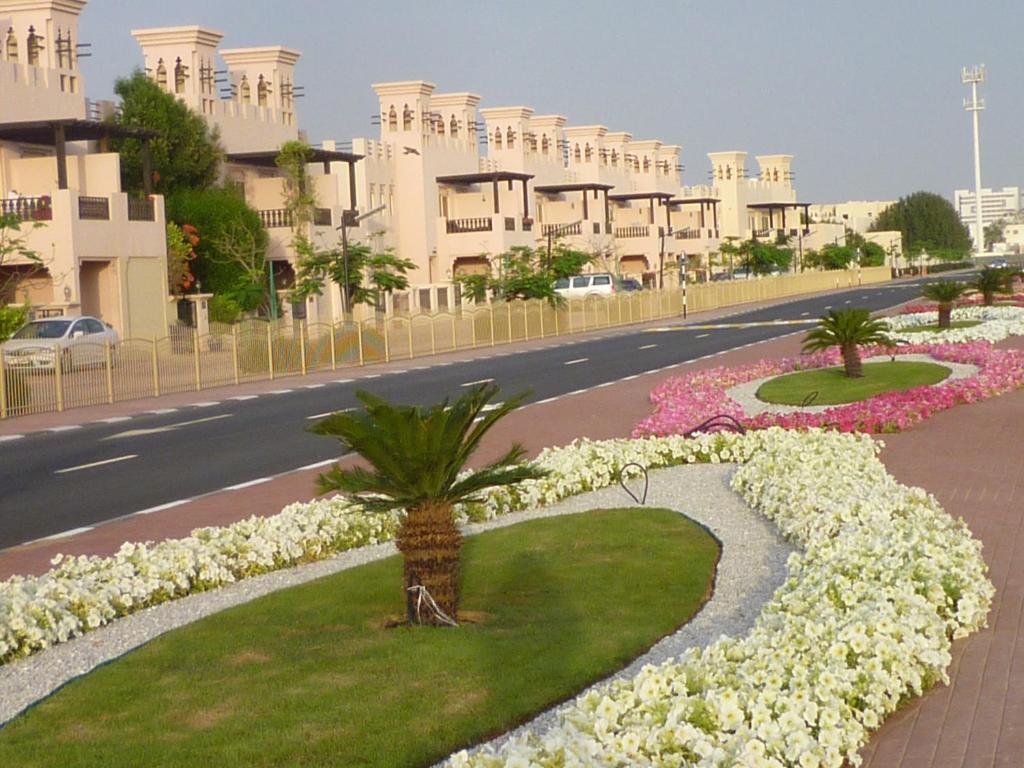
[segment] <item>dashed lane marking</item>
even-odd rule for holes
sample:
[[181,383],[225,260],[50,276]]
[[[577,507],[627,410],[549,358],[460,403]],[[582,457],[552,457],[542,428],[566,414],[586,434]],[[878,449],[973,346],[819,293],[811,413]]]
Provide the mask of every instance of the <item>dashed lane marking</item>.
[[25,438],[23,434],[12,434],[10,435],[6,435],[0,436],[0,443],[5,442],[9,442]]
[[696,338],[700,339],[701,338],[705,338],[711,335],[712,334],[706,333],[702,333],[704,334],[700,334],[695,337]]
[[80,429],[82,425],[64,425],[48,428],[47,431],[54,433],[58,433]]
[[194,407],[199,408],[206,408],[216,406],[221,403],[218,401],[205,401],[203,402],[198,402],[193,404]]
[[464,383],[459,386],[463,387],[470,387],[488,383],[495,381],[493,378],[486,378],[484,379],[476,380]]
[[641,350],[645,350],[657,347],[659,345],[655,344],[649,344],[641,346],[637,349]]
[[238,396],[233,396],[229,399],[237,401],[246,401],[258,398],[258,395],[240,395]]
[[326,385],[322,383],[316,383],[312,384],[308,384],[304,385],[304,389],[317,389],[322,388]]
[[280,389],[278,390],[272,390],[268,393],[271,394],[285,394],[289,393],[293,391],[292,389]]
[[177,412],[178,408],[160,408],[146,411],[146,413],[154,415],[163,415],[172,413]]
[[64,474],[125,461],[137,458],[138,454],[129,454],[123,456],[102,460],[67,468],[56,470],[53,474]]
[[566,366],[579,364],[585,362],[589,361],[589,358],[578,358],[564,363]]
[[273,478],[270,477],[261,477],[256,479],[228,486],[227,486],[222,490],[229,491],[239,490],[257,485],[268,482]]
[[131,420],[132,416],[115,416],[98,420],[96,423],[101,423],[110,424],[119,423]]
[[228,418],[234,415],[229,413],[199,419],[191,420],[153,428],[130,430],[112,435],[102,439],[107,440],[128,437],[134,437],[173,431],[180,427],[209,422]]

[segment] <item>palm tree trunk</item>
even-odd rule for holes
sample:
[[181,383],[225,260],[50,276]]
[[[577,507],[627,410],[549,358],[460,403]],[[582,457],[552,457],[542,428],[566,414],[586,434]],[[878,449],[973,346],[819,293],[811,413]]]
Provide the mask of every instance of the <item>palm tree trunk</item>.
[[952,303],[938,303],[938,328],[951,328],[951,319]]
[[995,293],[992,291],[983,292],[983,296],[984,306],[993,306],[994,304]]
[[863,376],[861,360],[858,349],[856,344],[844,344],[841,348],[846,376],[852,378],[858,378]]
[[454,521],[451,505],[446,503],[423,504],[408,511],[407,517],[398,533],[396,543],[404,558],[403,588],[405,596],[407,618],[410,623],[443,624],[421,605],[420,615],[417,619],[417,595],[408,589],[414,585],[423,584],[440,609],[453,620],[457,620],[460,549],[462,537]]

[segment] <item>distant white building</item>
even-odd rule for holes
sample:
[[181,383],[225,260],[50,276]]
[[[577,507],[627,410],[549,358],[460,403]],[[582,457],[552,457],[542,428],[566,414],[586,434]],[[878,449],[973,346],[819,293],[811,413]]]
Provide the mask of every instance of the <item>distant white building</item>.
[[[1021,195],[1019,187],[1013,186],[995,190],[982,187],[981,193],[982,225],[986,226],[1002,219],[1008,219],[1021,212]],[[954,191],[954,205],[962,221],[971,233],[972,239],[977,239],[974,230],[977,196],[974,190],[959,189]]]
[[810,206],[809,214],[812,222],[821,223],[838,223],[860,234],[866,234],[875,223],[876,219],[882,212],[897,202],[893,200],[883,201],[852,201],[841,203],[818,204]]

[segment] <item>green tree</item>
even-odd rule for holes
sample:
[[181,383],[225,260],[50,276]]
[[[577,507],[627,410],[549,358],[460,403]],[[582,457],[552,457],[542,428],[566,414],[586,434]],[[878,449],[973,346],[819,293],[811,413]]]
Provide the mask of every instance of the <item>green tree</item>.
[[167,219],[183,227],[190,225],[196,229],[199,241],[195,248],[196,256],[191,269],[205,292],[225,295],[235,301],[246,311],[255,310],[267,301],[266,256],[268,237],[257,211],[250,207],[236,189],[215,187],[208,189],[181,189],[174,192],[166,198]]
[[190,262],[197,257],[194,248],[200,242],[196,229],[190,225],[188,233],[172,221],[168,221],[166,225],[166,242],[168,289],[172,295],[182,294],[190,288],[194,281],[194,276],[191,270]]
[[1004,232],[1006,224],[1005,220],[1001,219],[984,227],[983,231],[986,244],[1000,243],[1005,242]]
[[298,303],[313,295],[321,295],[326,285],[331,282],[340,286],[348,297],[351,305],[364,304],[374,306],[379,312],[384,309],[387,295],[395,291],[407,290],[409,283],[407,273],[416,268],[413,261],[396,256],[390,249],[379,253],[373,252],[370,247],[362,243],[349,243],[347,257],[340,246],[318,250],[307,238],[297,238],[293,244],[298,254],[295,285],[291,292],[291,301]]
[[993,306],[996,293],[1005,294],[1013,294],[1013,281],[1016,273],[1009,269],[995,269],[987,268],[982,270],[969,286],[983,295],[984,306]]
[[784,271],[788,269],[793,257],[793,251],[783,244],[774,244],[758,241],[750,241],[746,251],[746,266],[753,274],[764,275],[770,274],[775,271]]
[[862,366],[858,347],[873,344],[885,344],[889,342],[886,332],[887,327],[883,321],[872,319],[867,309],[853,308],[854,309],[830,310],[827,316],[821,318],[817,327],[808,332],[803,341],[803,352],[813,352],[823,350],[834,346],[840,348],[844,363],[845,375],[850,378],[858,378],[863,376]]
[[880,213],[872,227],[872,231],[882,231],[897,230],[901,232],[904,253],[917,253],[923,249],[932,255],[947,259],[960,258],[969,252],[971,247],[970,235],[952,204],[942,196],[932,193],[921,191],[904,197]]
[[337,412],[312,427],[312,432],[337,438],[345,448],[360,455],[371,466],[342,469],[336,465],[318,479],[321,493],[340,491],[372,510],[404,509],[406,514],[395,541],[404,558],[403,593],[409,623],[446,623],[438,615],[419,613],[416,586],[422,584],[446,616],[457,621],[461,536],[453,516],[453,505],[480,500],[484,490],[542,477],[545,472],[522,462],[526,449],[515,443],[501,458],[479,469],[467,471],[467,465],[487,431],[525,400],[525,393],[509,398],[490,410],[484,410],[499,390],[493,383],[476,387],[451,404],[448,400],[428,408],[404,405],[394,405],[367,392],[356,393],[365,408],[362,412]]
[[5,341],[28,320],[28,304],[14,304],[18,284],[46,270],[46,265],[41,255],[27,244],[27,232],[22,228],[26,226],[31,230],[44,226],[41,222],[24,222],[14,213],[0,213],[0,342]]
[[808,251],[805,255],[805,261],[807,265],[827,270],[847,269],[856,257],[855,249],[847,245],[841,245],[830,243],[824,245],[819,251]]
[[938,325],[939,329],[951,327],[951,313],[954,303],[967,291],[967,286],[963,283],[946,280],[942,280],[937,282],[928,284],[923,287],[921,293],[923,297],[938,303]]
[[[217,181],[223,153],[216,128],[211,131],[205,119],[158,85],[142,71],[136,70],[131,76],[116,80],[115,92],[121,99],[120,114],[115,118],[117,123],[127,127],[152,129],[160,134],[150,142],[154,191],[165,195],[180,189],[206,189]],[[137,192],[143,188],[142,143],[136,139],[114,139],[111,147],[120,154],[122,189]]]

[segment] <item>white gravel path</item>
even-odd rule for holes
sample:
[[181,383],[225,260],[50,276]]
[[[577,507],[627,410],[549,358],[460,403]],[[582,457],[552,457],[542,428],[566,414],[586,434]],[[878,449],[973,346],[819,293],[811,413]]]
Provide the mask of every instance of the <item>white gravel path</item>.
[[[707,643],[722,634],[739,634],[751,627],[764,602],[785,579],[785,560],[793,549],[782,540],[772,525],[749,509],[728,486],[734,465],[688,465],[653,471],[646,505],[675,509],[707,527],[723,544],[713,597],[690,623],[660,642],[616,676],[633,675],[643,664],[660,662],[693,645]],[[320,562],[258,576],[211,592],[201,593],[140,611],[78,638],[0,667],[0,725],[72,680],[172,630],[218,612],[274,592],[396,554],[393,543],[355,549]],[[550,507],[513,514],[485,523],[466,526],[468,535],[532,519],[584,512],[591,509],[630,506],[634,503],[617,485],[603,490],[576,496]],[[525,727],[548,727],[556,721],[552,709]]]
[[[756,394],[761,385],[783,374],[779,374],[754,380],[738,385],[726,390],[726,395],[738,403],[747,416],[753,417],[763,413],[822,412],[841,405],[796,406],[768,403],[757,398]],[[979,371],[978,366],[935,359],[927,354],[898,354],[898,361],[934,363],[950,369],[951,373],[947,378],[932,386],[938,386],[957,379],[974,377]],[[865,359],[864,363],[877,362],[884,362],[885,355]]]

